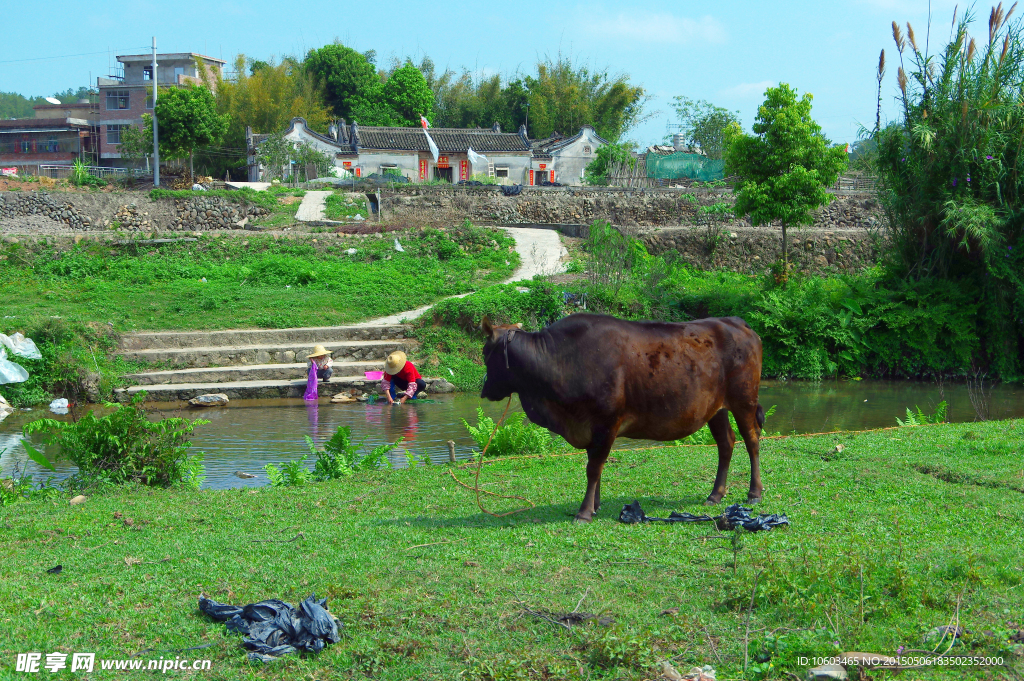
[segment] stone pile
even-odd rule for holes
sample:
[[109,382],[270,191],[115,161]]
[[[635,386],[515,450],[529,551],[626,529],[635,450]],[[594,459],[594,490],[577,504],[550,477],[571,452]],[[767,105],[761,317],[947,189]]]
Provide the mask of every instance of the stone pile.
[[190,199],[175,199],[176,216],[171,226],[174,230],[211,230],[244,228],[252,218],[268,214],[269,210],[257,205],[246,205],[230,202],[221,197],[199,197]]
[[111,229],[116,229],[137,231],[142,230],[151,230],[156,226],[152,220],[150,220],[148,212],[141,211],[135,203],[119,206],[108,224]]
[[0,219],[9,219],[33,215],[44,217],[62,223],[70,228],[81,229],[87,229],[91,226],[89,218],[82,216],[72,203],[64,201],[58,201],[45,192],[31,192],[33,193],[17,194],[8,193],[0,197]]

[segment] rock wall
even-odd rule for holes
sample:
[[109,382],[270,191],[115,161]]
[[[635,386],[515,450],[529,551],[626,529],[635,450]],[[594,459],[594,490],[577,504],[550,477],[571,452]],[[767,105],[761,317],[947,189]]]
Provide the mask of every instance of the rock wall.
[[[453,187],[401,185],[381,190],[383,216],[386,221],[424,220],[448,222],[468,219],[479,224],[521,224],[588,225],[601,219],[619,227],[642,230],[649,228],[692,225],[699,222],[699,207],[722,202],[732,205],[734,198],[730,189],[661,189],[629,190],[614,188],[549,188],[525,187],[518,196],[504,196],[499,186]],[[878,228],[881,224],[882,214],[875,197],[869,194],[838,195],[835,202],[816,212],[814,229]],[[749,220],[734,220],[724,226],[733,228],[751,227]]]
[[[724,269],[752,274],[761,274],[781,258],[782,228],[755,228],[747,226],[725,230],[716,238],[714,234],[697,227],[659,229],[640,236],[652,253],[676,252],[682,261],[702,269]],[[863,229],[817,228],[802,229],[788,228],[787,249],[792,270],[807,273],[856,273],[871,267],[877,263],[884,246],[879,233]]]
[[162,199],[154,201],[145,194],[137,192],[10,192],[0,195],[0,228],[6,232],[50,232],[92,230],[151,231],[155,230],[198,231],[245,228],[254,217],[269,214],[267,209],[256,205],[236,203],[217,196],[199,196],[187,199]]
[[11,193],[0,195],[0,220],[14,220],[20,217],[36,216],[49,219],[55,222],[60,223],[70,229],[88,229],[92,226],[90,218],[82,215],[72,202],[42,192],[24,193]]

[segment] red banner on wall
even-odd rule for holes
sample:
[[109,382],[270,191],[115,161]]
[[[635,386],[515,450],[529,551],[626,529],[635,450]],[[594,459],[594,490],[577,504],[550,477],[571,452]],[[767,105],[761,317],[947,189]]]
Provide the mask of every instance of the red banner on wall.
[[427,176],[427,169],[428,163],[426,159],[419,159],[419,180],[425,180]]
[[464,159],[460,161],[460,180],[468,180],[468,174],[469,164],[468,160]]
[[534,185],[534,171],[531,169],[529,172],[529,185],[532,186]]
[[552,169],[549,174],[549,178],[550,182],[554,183],[555,181],[555,173]]
[[356,177],[361,177],[361,168],[357,167],[355,170],[355,173]]

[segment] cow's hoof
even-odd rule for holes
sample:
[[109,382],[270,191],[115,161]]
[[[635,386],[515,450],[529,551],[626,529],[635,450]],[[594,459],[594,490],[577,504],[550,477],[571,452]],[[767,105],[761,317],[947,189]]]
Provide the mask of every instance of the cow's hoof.
[[575,517],[575,521],[578,523],[589,523],[592,519],[592,515],[577,514]]
[[713,506],[719,504],[721,501],[721,497],[717,498],[713,496],[709,496],[704,503],[705,506]]
[[748,495],[746,503],[750,505],[755,505],[761,502],[761,496],[754,496]]

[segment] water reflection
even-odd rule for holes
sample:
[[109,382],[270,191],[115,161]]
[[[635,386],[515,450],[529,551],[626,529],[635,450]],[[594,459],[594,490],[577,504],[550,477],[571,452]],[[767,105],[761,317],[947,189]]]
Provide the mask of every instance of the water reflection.
[[[463,418],[475,425],[477,406],[493,419],[499,418],[505,403],[486,402],[471,394],[435,397],[435,402],[392,406],[385,403],[333,404],[326,400],[306,402],[300,399],[235,401],[225,407],[181,413],[180,405],[154,404],[163,416],[179,415],[210,420],[210,424],[198,427],[192,438],[195,450],[206,452],[207,487],[259,486],[267,483],[263,465],[296,459],[309,451],[304,437],[308,435],[320,448],[342,425],[351,428],[352,440],[368,449],[403,438],[402,445],[388,454],[389,461],[397,468],[409,464],[406,452],[419,458],[427,456],[435,463],[447,462],[447,440],[455,440],[457,457],[467,458],[475,445],[462,423]],[[767,408],[775,404],[776,411],[765,424],[769,432],[815,432],[896,426],[895,416],[903,417],[908,407],[931,413],[942,399],[948,401],[950,420],[969,421],[976,417],[965,387],[905,382],[835,381],[817,383],[795,382],[766,382],[761,389],[761,403]],[[15,466],[38,476],[37,466],[28,460],[21,443],[20,428],[27,421],[50,415],[40,408],[31,412],[18,412],[0,424],[0,451],[0,475],[10,475]],[[991,394],[991,413],[994,418],[1024,418],[1024,390],[1020,386],[998,386]],[[620,438],[617,448],[640,447],[644,442]],[[66,461],[57,464],[61,478],[75,471]],[[253,479],[240,479],[233,474],[236,470],[258,475]],[[50,450],[46,453],[52,459],[57,452]],[[513,411],[520,407],[513,399]]]

